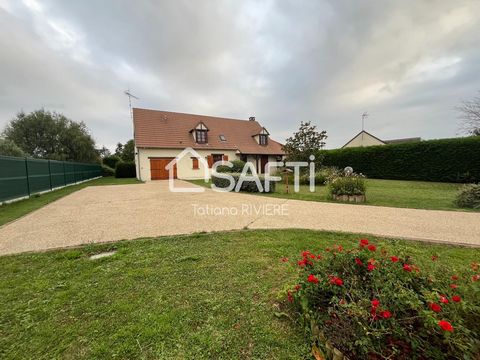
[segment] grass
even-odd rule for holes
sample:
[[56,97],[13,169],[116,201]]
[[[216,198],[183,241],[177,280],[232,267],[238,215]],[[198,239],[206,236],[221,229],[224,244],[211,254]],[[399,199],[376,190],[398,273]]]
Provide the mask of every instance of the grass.
[[[438,210],[469,211],[479,211],[477,210],[457,208],[454,203],[455,198],[462,184],[430,182],[390,180],[366,179],[367,191],[367,200],[366,205],[385,206],[407,208]],[[261,195],[290,199],[310,201],[332,202],[329,198],[328,189],[326,186],[316,186],[316,191],[311,193],[308,185],[300,185],[300,191],[297,193],[293,192],[293,187],[290,183],[290,193],[286,193],[284,184],[277,184],[275,193],[265,194]],[[210,187],[202,180],[190,180],[195,184]]]
[[[5,359],[29,358],[35,359],[68,358],[103,359],[108,358],[135,359],[300,359],[309,357],[309,348],[300,325],[287,317],[276,317],[280,303],[285,299],[285,286],[290,286],[296,275],[279,259],[285,256],[294,258],[304,249],[317,250],[336,243],[345,246],[356,245],[360,235],[300,230],[286,230],[254,231],[241,231],[127,241],[106,245],[93,245],[80,248],[0,257],[0,358]],[[409,251],[420,267],[427,267],[433,254],[454,268],[466,266],[480,257],[480,249],[465,248],[412,242],[374,239],[382,247],[390,251]],[[88,255],[112,249],[119,251],[114,256],[90,261]]]
[[137,179],[127,178],[104,177],[75,185],[69,186],[53,191],[41,194],[32,195],[30,198],[11,203],[0,205],[0,226],[23,216],[48,204],[63,197],[88,186],[116,185],[125,184],[131,184],[140,183]]

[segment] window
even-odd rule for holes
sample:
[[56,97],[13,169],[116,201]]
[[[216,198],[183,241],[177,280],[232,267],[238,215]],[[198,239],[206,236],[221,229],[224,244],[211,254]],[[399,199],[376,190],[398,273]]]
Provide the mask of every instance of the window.
[[199,143],[207,143],[208,138],[207,137],[207,130],[196,129],[196,142]]
[[259,137],[259,144],[262,145],[267,145],[268,141],[268,136],[265,134],[260,134]]
[[213,159],[213,163],[220,161],[224,160],[223,159],[223,154],[212,154]]
[[223,135],[219,135],[219,139],[223,142],[227,141],[226,140],[225,136]]
[[192,160],[192,169],[199,169],[199,163],[198,158],[193,157],[191,158]]

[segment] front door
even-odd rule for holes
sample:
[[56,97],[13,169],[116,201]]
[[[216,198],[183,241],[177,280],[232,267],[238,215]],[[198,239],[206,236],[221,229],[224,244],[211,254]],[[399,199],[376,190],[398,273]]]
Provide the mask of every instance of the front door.
[[[168,180],[169,178],[169,171],[165,168],[168,164],[168,163],[174,159],[175,158],[151,158],[150,160],[151,180]],[[177,167],[175,163],[174,168],[174,177],[176,180],[177,176]]]
[[261,155],[260,167],[259,173],[261,174],[265,173],[265,168],[268,162],[268,155]]

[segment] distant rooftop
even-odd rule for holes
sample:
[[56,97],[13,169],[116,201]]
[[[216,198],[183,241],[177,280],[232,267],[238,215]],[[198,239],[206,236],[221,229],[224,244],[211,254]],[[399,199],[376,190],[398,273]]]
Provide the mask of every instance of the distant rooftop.
[[398,144],[403,143],[416,142],[421,141],[421,138],[419,137],[413,137],[409,138],[394,139],[388,140],[383,140],[384,143],[389,144]]

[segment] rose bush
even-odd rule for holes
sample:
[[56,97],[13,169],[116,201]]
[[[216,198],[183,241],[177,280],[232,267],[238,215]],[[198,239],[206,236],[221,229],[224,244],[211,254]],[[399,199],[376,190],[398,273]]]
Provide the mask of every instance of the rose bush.
[[454,272],[434,256],[428,269],[420,269],[408,254],[399,253],[389,254],[366,239],[361,239],[358,247],[347,250],[338,245],[321,251],[304,251],[299,259],[288,261],[299,274],[298,282],[290,287],[288,298],[301,318],[315,347],[325,350],[325,344],[330,344],[351,359],[476,359],[480,354],[480,277],[478,264],[472,264],[461,271]]

